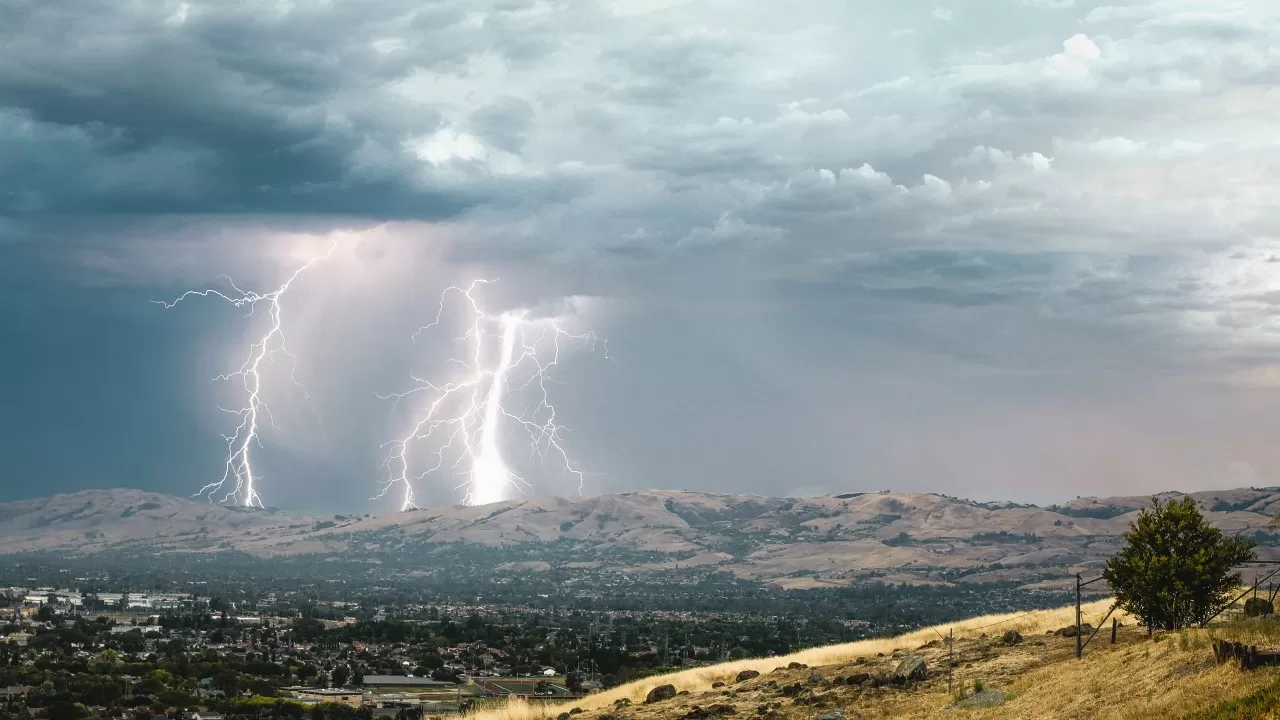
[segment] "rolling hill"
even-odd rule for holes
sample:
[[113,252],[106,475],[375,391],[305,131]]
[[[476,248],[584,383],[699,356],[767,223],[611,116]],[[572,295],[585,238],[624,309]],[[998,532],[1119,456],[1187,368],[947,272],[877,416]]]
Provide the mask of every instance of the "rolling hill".
[[[1099,566],[1118,546],[1121,534],[1149,497],[1082,498],[1053,507],[977,502],[930,493],[854,493],[808,498],[782,498],[659,490],[586,497],[543,497],[475,507],[451,506],[402,513],[317,517],[276,510],[250,510],[135,490],[100,490],[0,504],[0,546],[6,554],[53,552],[71,555],[234,552],[256,557],[339,557],[349,561],[420,558],[425,566],[445,548],[485,548],[495,571],[542,571],[567,564],[580,569],[600,568],[629,573],[654,573],[683,568],[715,570],[788,588],[839,586],[870,576],[900,583],[1013,581],[1028,584]],[[1280,488],[1266,488],[1192,493],[1209,518],[1225,531],[1247,533],[1260,540],[1262,555],[1280,557],[1268,525],[1280,510]]]

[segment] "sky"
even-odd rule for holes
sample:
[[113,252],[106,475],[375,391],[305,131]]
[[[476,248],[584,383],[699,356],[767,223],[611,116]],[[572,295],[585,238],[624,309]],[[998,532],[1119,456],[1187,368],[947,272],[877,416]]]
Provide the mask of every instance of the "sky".
[[[240,368],[271,315],[206,294],[163,306],[188,290],[272,292],[309,260],[329,251],[280,297],[281,326],[292,357],[272,352],[261,387],[271,413],[252,452],[264,503],[297,510],[364,511],[399,508],[395,493],[376,498],[392,467],[384,463],[430,393],[389,396],[462,376],[464,304],[442,292],[482,277],[485,313],[527,308],[606,338],[608,344],[567,343],[546,387],[582,486],[557,458],[538,460],[511,430],[503,445],[535,494],[602,493],[661,488],[792,496],[885,489],[1046,503],[1078,497],[1280,484],[1280,416],[1280,224],[1280,6],[1268,0],[849,2],[845,0],[354,0],[18,1],[0,7],[0,501],[94,488],[133,487],[188,496],[222,475],[242,393],[220,376]],[[418,505],[459,503],[459,474],[447,468],[415,482]],[[538,410],[527,393],[509,398],[514,415]]]

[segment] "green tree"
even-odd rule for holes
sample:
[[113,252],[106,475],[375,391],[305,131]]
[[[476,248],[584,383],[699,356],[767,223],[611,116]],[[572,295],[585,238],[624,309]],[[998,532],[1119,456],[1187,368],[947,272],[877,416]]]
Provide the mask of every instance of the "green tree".
[[111,672],[118,665],[119,661],[117,653],[113,650],[108,648],[103,650],[88,661],[88,668],[90,672],[97,674],[106,674]]
[[87,707],[82,704],[66,701],[60,701],[50,705],[47,712],[49,720],[81,720],[90,716],[90,712]]
[[239,695],[243,691],[244,687],[239,674],[232,670],[228,669],[220,672],[214,676],[213,681],[214,687],[223,692],[225,697],[234,697]]
[[296,669],[296,674],[300,682],[306,683],[317,676],[318,670],[315,666],[308,664],[303,664]]
[[340,688],[345,686],[351,674],[350,669],[347,665],[337,665],[330,673],[331,686],[335,688]]
[[1174,630],[1193,623],[1202,624],[1222,610],[1228,602],[1226,594],[1240,585],[1240,574],[1234,570],[1240,563],[1253,559],[1255,543],[1240,537],[1228,537],[1205,520],[1193,499],[1189,498],[1166,502],[1154,497],[1152,507],[1144,508],[1124,536],[1126,543],[1123,549],[1109,560],[1103,573],[1120,607],[1136,615],[1151,628]]

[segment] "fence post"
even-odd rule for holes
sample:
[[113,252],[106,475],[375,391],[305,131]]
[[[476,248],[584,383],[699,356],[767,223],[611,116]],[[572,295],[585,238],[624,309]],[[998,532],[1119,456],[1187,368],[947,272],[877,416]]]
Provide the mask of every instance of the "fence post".
[[1111,638],[1111,644],[1115,645],[1117,637],[1117,633],[1118,619],[1113,617],[1112,619]]
[[952,683],[954,662],[953,659],[954,637],[954,627],[949,631],[948,646],[948,693],[952,694]]
[[1081,659],[1083,650],[1081,626],[1081,587],[1082,579],[1080,573],[1076,573],[1076,606],[1075,610],[1076,614],[1076,653],[1077,659]]

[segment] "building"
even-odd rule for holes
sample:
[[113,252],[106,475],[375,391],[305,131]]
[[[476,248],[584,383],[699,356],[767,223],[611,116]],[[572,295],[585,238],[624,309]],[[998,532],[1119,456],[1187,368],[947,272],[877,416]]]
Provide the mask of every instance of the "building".
[[422,699],[415,695],[407,694],[370,694],[365,696],[365,704],[377,709],[389,708],[406,709],[419,709],[423,704]]
[[15,632],[8,635],[7,638],[8,642],[12,643],[20,647],[26,647],[33,636],[31,633],[23,632]]
[[397,693],[415,689],[435,689],[455,686],[452,682],[435,680],[426,677],[380,675],[365,675],[362,684],[364,688],[375,691],[379,689],[390,689]]
[[360,708],[363,704],[363,694],[360,690],[343,689],[298,688],[287,688],[295,699],[304,700],[319,703],[333,703],[345,705],[354,708]]
[[18,686],[11,686],[0,688],[0,697],[2,697],[7,701],[11,702],[24,699],[28,693],[29,687],[20,685]]

